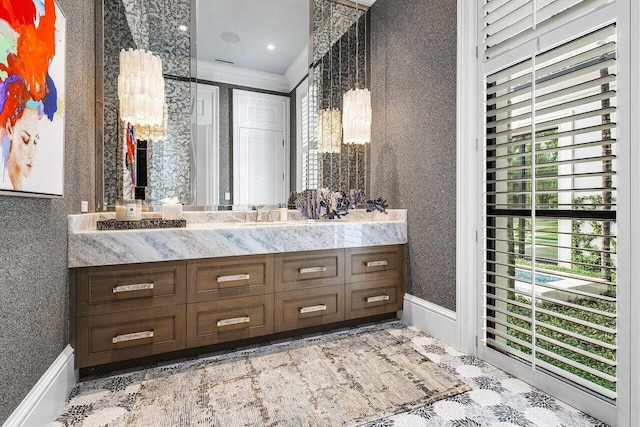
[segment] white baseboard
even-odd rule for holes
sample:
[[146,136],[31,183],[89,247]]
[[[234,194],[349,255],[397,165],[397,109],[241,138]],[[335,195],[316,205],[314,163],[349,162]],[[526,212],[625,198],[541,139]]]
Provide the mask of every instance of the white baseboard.
[[68,345],[55,360],[12,414],[4,423],[2,427],[26,427],[49,426],[55,420],[78,379],[78,374],[74,367],[74,349]]
[[409,294],[405,294],[401,321],[404,323],[413,326],[441,341],[456,348],[458,347],[457,326],[457,318],[455,312],[417,297]]

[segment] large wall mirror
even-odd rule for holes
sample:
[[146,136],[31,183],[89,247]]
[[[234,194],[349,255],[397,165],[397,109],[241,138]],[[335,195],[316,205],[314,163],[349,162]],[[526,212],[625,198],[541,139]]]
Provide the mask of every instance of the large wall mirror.
[[[338,125],[327,118],[327,111],[341,111],[343,93],[356,86],[366,87],[368,78],[366,8],[345,0],[125,0],[97,0],[97,22],[103,23],[97,34],[97,175],[96,208],[100,210],[120,199],[141,198],[151,204],[158,204],[163,198],[176,197],[184,204],[215,207],[286,203],[291,192],[323,187],[334,190],[367,189],[366,146],[327,142],[327,136],[339,132]],[[118,82],[120,49],[145,48],[162,59],[167,109],[165,115],[166,127],[159,133],[140,132],[121,121],[118,112]]]

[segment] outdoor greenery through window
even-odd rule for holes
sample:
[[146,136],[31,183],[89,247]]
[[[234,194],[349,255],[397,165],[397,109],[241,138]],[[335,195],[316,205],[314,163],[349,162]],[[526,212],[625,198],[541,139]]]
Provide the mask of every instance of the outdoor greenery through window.
[[616,111],[616,28],[609,26],[488,76],[486,106],[485,280],[486,310],[485,338],[488,346],[606,400],[614,401],[616,397]]

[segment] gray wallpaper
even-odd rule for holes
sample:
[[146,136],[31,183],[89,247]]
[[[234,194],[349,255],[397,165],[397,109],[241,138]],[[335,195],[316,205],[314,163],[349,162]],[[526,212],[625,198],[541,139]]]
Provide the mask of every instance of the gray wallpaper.
[[94,133],[95,129],[94,108],[95,73],[94,64],[94,8],[92,0],[58,0],[58,4],[66,17],[67,33],[65,164],[65,197],[61,199],[46,199],[0,196],[0,322],[0,408],[0,425],[4,422],[68,343],[67,214],[79,213],[81,200],[94,201]]
[[452,0],[378,0],[371,8],[371,84],[373,116],[371,155],[371,188],[375,194],[386,195],[392,208],[407,208],[409,213],[409,251],[408,268],[409,276],[408,293],[455,311],[456,273],[455,268],[456,208],[456,2]]
[[166,141],[150,143],[148,153],[149,170],[147,175],[149,183],[146,193],[147,200],[155,204],[166,196],[176,196],[184,203],[191,203],[190,172],[190,104],[191,92],[188,80],[191,76],[190,45],[190,32],[178,30],[181,24],[190,29],[191,0],[161,0],[142,2],[135,0],[104,0],[104,98],[105,102],[104,121],[104,191],[105,204],[114,204],[115,200],[127,193],[127,174],[123,162],[125,147],[123,143],[123,127],[118,117],[117,78],[119,71],[119,53],[121,49],[138,48],[148,49],[162,58],[169,118]]

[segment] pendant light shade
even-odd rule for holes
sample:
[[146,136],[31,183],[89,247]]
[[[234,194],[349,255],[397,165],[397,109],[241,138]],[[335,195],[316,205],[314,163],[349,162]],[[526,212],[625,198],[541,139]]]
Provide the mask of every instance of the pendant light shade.
[[371,97],[369,89],[352,89],[345,93],[343,97],[343,115],[342,119],[343,131],[343,142],[349,144],[366,144],[371,142],[371,122],[372,118],[371,107]]
[[150,52],[140,49],[132,49],[126,50],[122,49],[120,53],[120,70],[118,80],[119,110],[121,120],[137,125],[162,126],[164,119],[165,95],[165,86],[162,69],[162,60]]
[[334,109],[325,109],[318,112],[318,153],[340,153],[342,140],[342,115],[340,110]]

